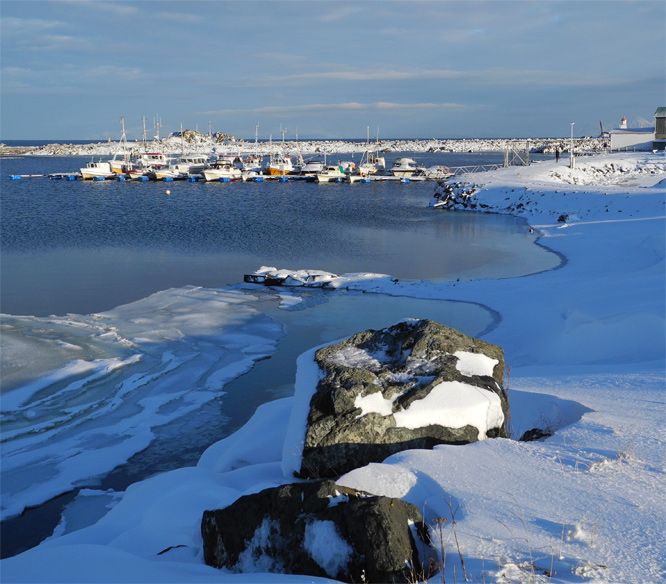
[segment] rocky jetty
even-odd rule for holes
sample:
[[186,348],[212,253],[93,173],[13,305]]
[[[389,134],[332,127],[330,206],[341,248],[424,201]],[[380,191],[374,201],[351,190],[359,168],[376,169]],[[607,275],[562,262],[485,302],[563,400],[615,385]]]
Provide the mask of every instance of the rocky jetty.
[[[517,149],[540,153],[553,154],[558,149],[563,153],[568,151],[571,141],[567,139],[556,138],[508,139],[386,139],[368,144],[363,142],[346,140],[290,140],[278,143],[260,142],[256,144],[250,140],[237,139],[227,134],[218,133],[211,136],[187,129],[181,138],[180,132],[145,144],[139,140],[128,141],[129,149],[142,150],[146,148],[175,156],[182,152],[184,139],[188,152],[212,152],[213,147],[218,152],[226,152],[244,155],[257,154],[265,156],[279,150],[290,156],[307,155],[320,155],[338,153],[361,153],[370,148],[382,153],[399,152],[430,153],[447,153],[500,152]],[[109,140],[103,142],[87,144],[63,144],[53,143],[38,147],[32,146],[9,146],[0,143],[0,155],[69,156],[112,156],[122,150],[119,142]],[[607,139],[585,137],[574,140],[576,151],[600,152],[608,148]]]

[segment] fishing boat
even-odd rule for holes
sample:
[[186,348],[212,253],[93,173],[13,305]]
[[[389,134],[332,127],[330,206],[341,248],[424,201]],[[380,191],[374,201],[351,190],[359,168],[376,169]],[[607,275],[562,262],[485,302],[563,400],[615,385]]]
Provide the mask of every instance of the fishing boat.
[[241,170],[246,174],[255,176],[261,174],[263,170],[263,156],[259,153],[258,144],[258,132],[259,126],[255,125],[255,141],[252,153],[241,159]]
[[204,154],[187,154],[181,156],[174,165],[174,168],[178,171],[189,175],[200,174],[210,165],[210,157]]
[[261,173],[263,169],[263,157],[256,155],[249,155],[241,160],[241,169],[245,172],[250,172]]
[[153,172],[154,176],[157,180],[162,180],[165,178],[171,178],[174,180],[186,179],[190,176],[203,174],[204,170],[209,167],[209,160],[208,156],[200,154],[191,154],[187,155],[183,155],[166,166],[160,168],[156,168]]
[[322,171],[315,174],[316,181],[320,183],[327,182],[341,182],[344,177],[346,176],[343,170],[342,166],[332,165],[327,165]]
[[374,149],[371,147],[369,137],[369,126],[367,132],[366,149],[363,153],[360,161],[356,169],[355,174],[365,177],[376,173],[385,170],[385,159],[378,155],[379,144],[377,135],[377,143]]
[[110,163],[112,172],[113,172],[119,175],[128,173],[135,169],[130,153],[127,142],[124,121],[124,117],[120,117],[120,121],[122,130],[119,148]]
[[272,154],[266,166],[266,174],[273,176],[282,176],[293,173],[294,169],[291,157],[280,154]]
[[269,136],[269,149],[270,153],[268,162],[265,169],[266,174],[273,176],[283,176],[289,174],[293,174],[295,170],[291,157],[284,154],[285,146],[284,135],[285,137],[286,129],[281,128],[282,138],[282,146],[280,152],[274,152],[272,145],[272,135]]
[[207,182],[214,181],[218,181],[221,179],[227,179],[231,181],[241,180],[242,176],[242,171],[229,161],[224,159],[219,159],[209,167],[203,170],[204,177]]
[[84,180],[103,179],[111,178],[116,176],[112,169],[109,161],[104,161],[100,160],[97,162],[91,161],[87,163],[85,168],[80,169],[81,176]]
[[363,154],[361,160],[356,169],[356,174],[365,177],[377,173],[377,172],[385,169],[385,161],[383,157],[379,157],[376,152],[366,150]]

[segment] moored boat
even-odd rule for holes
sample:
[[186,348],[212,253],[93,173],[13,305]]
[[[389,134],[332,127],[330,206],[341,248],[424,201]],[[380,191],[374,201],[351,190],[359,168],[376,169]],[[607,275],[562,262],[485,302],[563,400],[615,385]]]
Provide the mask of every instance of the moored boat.
[[239,180],[242,178],[242,171],[229,161],[224,159],[220,159],[211,166],[203,170],[203,176],[207,182],[223,179],[228,179],[232,181]]
[[423,169],[419,169],[418,175],[422,175],[427,179],[438,180],[445,179],[455,175],[447,166],[441,165],[434,165]]
[[327,165],[322,171],[315,174],[317,182],[341,182],[346,175],[341,166],[333,165]]
[[393,176],[404,178],[408,178],[412,176],[416,173],[418,169],[418,165],[414,159],[405,157],[401,157],[396,159],[391,167],[390,172]]
[[85,168],[80,168],[81,177],[85,180],[91,180],[97,178],[111,178],[115,176],[115,174],[112,169],[109,161],[103,161],[101,160],[97,162],[92,161],[87,163]]
[[282,176],[293,173],[294,169],[291,157],[280,154],[276,154],[271,156],[267,165],[266,166],[266,174],[273,176]]
[[307,161],[304,161],[300,168],[300,174],[306,176],[316,175],[315,174],[324,170],[324,162],[321,160],[317,160],[311,159]]

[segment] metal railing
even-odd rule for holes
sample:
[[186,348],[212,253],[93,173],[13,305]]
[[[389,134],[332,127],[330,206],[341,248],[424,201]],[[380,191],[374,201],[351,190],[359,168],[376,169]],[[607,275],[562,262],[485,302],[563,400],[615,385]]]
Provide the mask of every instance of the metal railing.
[[484,172],[496,170],[503,166],[500,164],[494,164],[490,165],[463,166],[453,167],[448,167],[454,176],[464,174]]

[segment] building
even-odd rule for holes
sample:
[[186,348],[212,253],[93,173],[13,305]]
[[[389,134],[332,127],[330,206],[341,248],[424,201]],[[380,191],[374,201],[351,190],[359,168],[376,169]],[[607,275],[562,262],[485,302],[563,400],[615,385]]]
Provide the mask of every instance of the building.
[[655,139],[655,127],[633,128],[628,128],[626,118],[623,117],[619,127],[610,131],[610,139],[611,151],[628,150],[649,151],[653,149],[653,143]]
[[658,107],[655,113],[655,135],[653,143],[653,150],[666,150],[666,107]]

